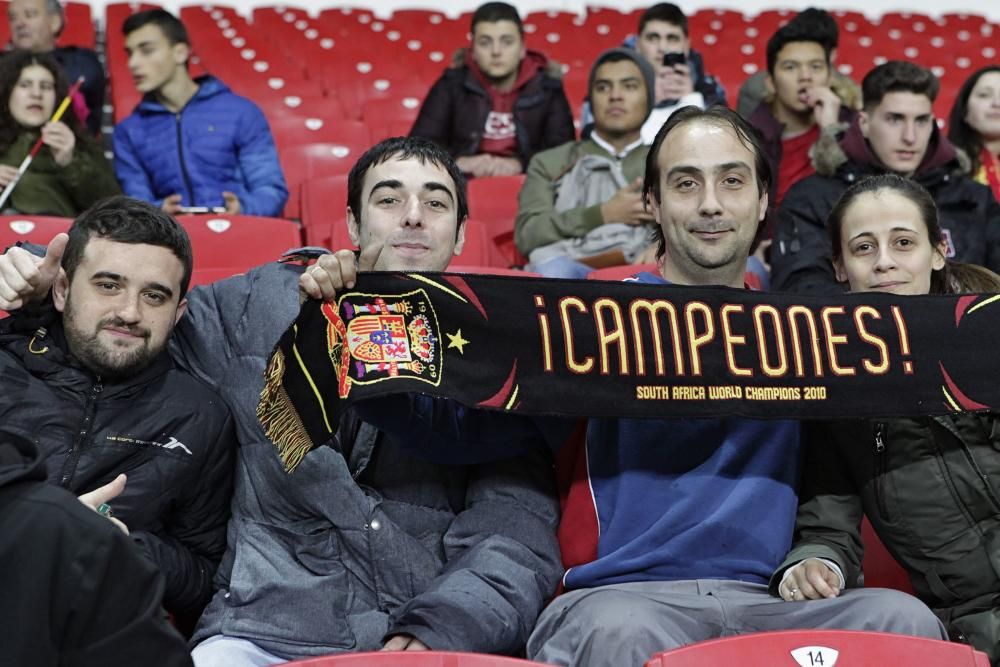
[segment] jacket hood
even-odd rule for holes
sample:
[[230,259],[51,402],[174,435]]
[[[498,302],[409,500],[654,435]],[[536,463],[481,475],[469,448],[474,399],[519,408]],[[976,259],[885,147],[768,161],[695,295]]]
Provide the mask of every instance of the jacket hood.
[[[843,164],[850,163],[869,173],[879,173],[890,171],[873,152],[869,143],[861,132],[859,122],[856,120],[849,124],[842,138],[837,142],[817,143],[815,150],[814,163],[818,173],[829,176],[834,174]],[[931,134],[927,151],[914,176],[918,180],[937,172],[950,172],[967,173],[969,169],[968,158],[940,133],[939,129],[935,124]]]
[[[219,94],[231,92],[229,87],[219,79],[211,75],[204,75],[193,79],[198,84],[198,88],[194,95],[188,103],[189,104],[195,100],[203,100]],[[137,107],[137,110],[148,113],[172,113],[156,98],[155,93],[151,92],[145,94]]]
[[15,433],[4,427],[0,427],[0,489],[20,480],[45,480],[44,466],[38,450],[30,439],[23,435]]

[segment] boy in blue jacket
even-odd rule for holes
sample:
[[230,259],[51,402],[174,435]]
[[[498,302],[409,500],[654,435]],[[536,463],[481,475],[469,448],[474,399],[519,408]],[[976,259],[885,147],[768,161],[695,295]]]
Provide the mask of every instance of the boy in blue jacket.
[[229,214],[279,216],[289,195],[268,123],[262,111],[252,102],[231,92],[220,80],[208,75],[192,80],[187,68],[191,47],[185,27],[175,16],[159,8],[130,15],[123,25],[130,70],[137,88],[145,96],[130,115],[114,129],[115,172],[125,194],[155,203],[172,216],[194,207],[223,208]]

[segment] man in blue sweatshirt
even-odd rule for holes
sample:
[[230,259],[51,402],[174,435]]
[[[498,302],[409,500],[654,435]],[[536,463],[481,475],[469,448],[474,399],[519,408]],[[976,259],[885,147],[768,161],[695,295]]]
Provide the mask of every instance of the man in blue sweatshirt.
[[[881,589],[851,589],[828,599],[806,601],[797,591],[788,602],[768,594],[768,580],[790,547],[796,511],[800,458],[798,422],[730,417],[722,419],[590,419],[578,450],[566,443],[559,455],[559,465],[569,465],[572,476],[560,528],[565,591],[542,614],[527,644],[529,658],[559,665],[640,665],[658,651],[717,637],[765,630],[825,628],[885,631],[946,640],[940,621],[920,601],[901,592]],[[742,288],[746,258],[767,208],[771,169],[753,129],[731,109],[686,107],[672,116],[658,133],[647,159],[644,191],[658,225],[661,274],[641,273],[632,280],[655,284],[716,285]],[[409,447],[432,449],[453,440],[461,453],[494,451],[502,443],[529,443],[542,437],[555,446],[567,441],[578,424],[571,420],[535,419],[472,410],[418,396],[398,396],[391,412],[383,402],[380,413],[398,415],[399,424],[379,426],[406,433]],[[353,256],[339,254],[320,260],[321,266],[346,258],[327,285],[334,289],[353,279]]]

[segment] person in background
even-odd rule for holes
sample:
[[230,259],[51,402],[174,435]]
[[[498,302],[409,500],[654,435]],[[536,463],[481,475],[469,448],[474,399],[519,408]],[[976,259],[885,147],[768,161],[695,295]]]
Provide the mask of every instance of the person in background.
[[489,2],[477,8],[471,18],[471,45],[456,52],[456,62],[436,82],[425,99],[409,135],[434,141],[450,153],[464,173],[476,177],[499,176],[521,174],[535,153],[572,140],[575,135],[572,114],[562,85],[560,64],[549,61],[543,53],[526,49],[522,21],[515,7],[503,2]]
[[231,92],[218,78],[208,75],[192,80],[187,68],[192,46],[183,23],[164,9],[151,9],[131,15],[122,25],[130,71],[143,99],[126,119],[117,125],[114,132],[115,171],[125,194],[158,205],[173,216],[193,207],[218,208],[229,214],[279,216],[289,195],[269,126],[263,112],[252,102]]
[[69,82],[73,82],[82,76],[84,80],[81,90],[86,111],[85,124],[94,137],[100,134],[106,83],[103,66],[93,50],[77,46],[57,46],[56,42],[65,27],[65,14],[60,0],[11,0],[7,8],[12,47],[38,54],[51,54],[63,69]]
[[56,107],[67,94],[68,86],[64,74],[52,55],[19,50],[5,54],[0,60],[0,123],[0,190],[15,179],[20,165],[40,136],[43,142],[42,148],[18,183],[5,204],[3,213],[35,214],[74,217],[102,198],[121,193],[114,174],[100,147],[79,122],[72,108],[68,108],[60,121],[49,121]]
[[[993,665],[1000,663],[1000,546],[996,527],[1000,525],[1000,418],[994,413],[963,413],[932,417],[839,420],[806,424],[803,486],[796,524],[794,546],[771,579],[770,590],[786,599],[827,600],[862,585],[861,520],[866,515],[890,553],[907,570],[917,596],[944,621],[952,639],[967,642],[989,655]],[[846,190],[831,212],[828,225],[837,277],[855,292],[879,292],[903,295],[1000,292],[1000,277],[983,267],[950,262],[945,256],[947,245],[932,196],[915,181],[893,173],[865,178]]]
[[948,139],[957,147],[963,150],[972,162],[971,175],[976,182],[989,186],[996,199],[1000,200],[1000,66],[992,65],[983,68],[972,74],[958,91],[949,119]]

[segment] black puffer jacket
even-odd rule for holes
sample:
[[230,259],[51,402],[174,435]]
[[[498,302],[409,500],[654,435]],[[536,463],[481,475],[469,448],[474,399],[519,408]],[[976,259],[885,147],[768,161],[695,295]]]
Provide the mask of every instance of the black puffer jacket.
[[[835,203],[850,185],[867,176],[886,172],[872,153],[855,121],[849,128],[838,144],[825,136],[813,146],[813,160],[817,173],[793,185],[781,203],[771,251],[772,269],[772,290],[818,294],[835,294],[844,292],[843,286],[836,281],[826,220]],[[955,260],[984,266],[994,271],[1000,271],[1000,207],[989,188],[967,177],[968,160],[934,128],[925,159],[912,178],[929,191],[937,206],[941,223]]]
[[807,427],[803,483],[793,548],[772,579],[771,588],[775,592],[786,567],[809,557],[828,558],[841,566],[848,588],[862,584],[860,522],[864,512],[891,554],[907,569],[917,596],[940,615],[954,637],[962,635],[976,647],[989,653],[995,665],[1000,659],[1000,416],[968,413],[950,416],[884,420],[856,420],[816,423]]
[[[428,139],[440,145],[454,157],[470,156],[478,153],[492,104],[491,98],[465,60],[464,52],[458,52],[454,66],[446,70],[427,95],[409,135]],[[535,153],[573,140],[575,136],[572,113],[560,79],[557,75],[560,66],[546,61],[543,55],[530,51],[527,58],[540,59],[546,64],[519,88],[513,110],[518,150],[517,156],[525,166]]]
[[27,440],[9,433],[0,425],[0,554],[0,586],[6,602],[0,606],[0,624],[5,630],[0,650],[0,664],[37,667],[130,667],[143,664],[161,667],[188,667],[193,663],[181,637],[169,624],[161,605],[164,584],[155,567],[134,548],[127,537],[105,519],[83,506],[70,493],[45,483],[45,471],[36,448]]
[[110,482],[121,472],[128,476],[125,492],[110,502],[115,516],[129,527],[132,537],[161,569],[166,583],[165,603],[172,612],[188,614],[200,610],[211,596],[211,580],[226,545],[226,526],[230,510],[235,444],[232,420],[222,401],[207,386],[176,369],[165,353],[138,375],[124,382],[103,382],[78,365],[68,354],[58,318],[42,333],[15,331],[24,318],[11,317],[0,324],[0,421],[6,429],[30,438],[40,450],[48,478],[77,496]]

